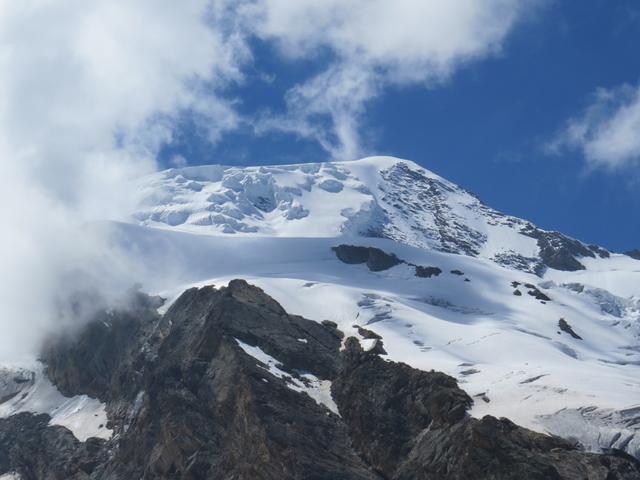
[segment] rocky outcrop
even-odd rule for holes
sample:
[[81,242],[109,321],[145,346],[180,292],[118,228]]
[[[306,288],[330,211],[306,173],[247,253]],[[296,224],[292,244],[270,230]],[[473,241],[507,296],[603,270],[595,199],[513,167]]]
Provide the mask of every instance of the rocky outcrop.
[[353,443],[365,460],[386,478],[391,478],[410,452],[421,433],[433,423],[453,424],[463,418],[472,401],[458,386],[453,378],[441,373],[418,371],[404,364],[387,362],[377,355],[363,351],[356,339],[352,337],[346,340],[340,373],[332,386],[332,392],[344,421],[348,426]]
[[63,427],[48,425],[49,419],[48,415],[35,415],[28,413],[21,413],[5,419],[0,419],[0,475],[11,472],[20,472],[22,479],[54,479],[87,480],[98,465],[106,460],[107,451],[104,447],[105,441],[91,438],[81,444],[70,431]]
[[564,318],[561,318],[558,323],[558,327],[563,331],[568,334],[575,339],[582,340],[582,337],[577,334]]
[[635,249],[625,252],[625,255],[637,260],[640,260],[640,249]]
[[582,257],[587,257],[594,258],[598,256],[602,258],[607,258],[610,256],[609,252],[602,248],[594,245],[588,246],[577,240],[568,237],[558,232],[551,232],[542,230],[528,224],[528,227],[521,230],[521,233],[536,239],[539,249],[539,256],[543,265],[557,270],[570,271],[585,270],[584,266],[578,259]]
[[382,340],[362,329],[379,347],[364,352],[356,338],[345,339],[342,351],[342,335],[331,322],[317,323],[288,313],[262,290],[236,279],[224,288],[203,287],[188,290],[160,317],[151,305],[137,304],[130,310],[103,312],[76,337],[52,340],[43,354],[50,378],[68,394],[91,393],[106,402],[113,437],[109,440],[90,439],[81,443],[64,427],[48,425],[48,415],[19,414],[0,421],[0,474],[16,471],[25,479],[267,479],[464,479],[538,478],[623,480],[640,478],[640,467],[635,460],[615,455],[586,454],[565,441],[526,430],[502,418],[471,419],[466,412],[472,401],[453,378],[441,373],[423,371],[382,359]]
[[487,416],[481,419],[466,418],[451,426],[434,425],[420,437],[406,462],[401,466],[394,476],[395,480],[407,480],[419,478],[466,479],[534,480],[587,479],[636,479],[640,473],[638,462],[625,456],[588,454],[577,450],[575,446],[558,438],[540,434],[517,426],[508,420]]
[[439,267],[425,266],[415,266],[415,276],[422,278],[429,278],[440,275],[442,271]]
[[343,244],[332,248],[339,260],[348,264],[361,264],[366,263],[367,267],[372,271],[383,271],[388,269],[403,262],[393,254],[389,254],[380,249],[373,247],[367,247],[348,245]]
[[[387,270],[399,264],[405,264],[414,268],[415,276],[422,278],[429,278],[440,275],[443,271],[438,267],[416,265],[399,258],[395,254],[384,252],[383,250],[373,247],[367,247],[342,244],[332,248],[338,259],[344,263],[349,264],[366,264],[370,271],[377,272]],[[451,273],[462,275],[464,274],[458,270],[455,270]]]

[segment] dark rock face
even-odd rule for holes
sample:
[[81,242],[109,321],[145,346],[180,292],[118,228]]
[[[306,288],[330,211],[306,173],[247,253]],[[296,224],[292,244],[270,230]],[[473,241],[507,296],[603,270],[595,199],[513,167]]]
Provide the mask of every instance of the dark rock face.
[[577,334],[564,318],[561,318],[558,323],[558,327],[563,331],[568,334],[575,339],[583,340],[582,339],[582,337]]
[[402,262],[397,257],[393,254],[389,254],[378,248],[347,245],[340,245],[332,248],[339,260],[348,264],[359,264],[366,263],[368,268],[372,271],[384,271]]
[[585,269],[584,265],[577,258],[584,257],[596,258],[596,254],[601,257],[605,258],[609,256],[609,252],[599,247],[595,246],[588,247],[578,240],[572,239],[558,232],[548,232],[530,226],[521,231],[521,233],[536,239],[540,251],[539,255],[544,265],[557,270],[568,271],[575,271]]
[[362,350],[355,338],[349,338],[346,343],[341,371],[332,386],[332,392],[343,419],[348,425],[354,445],[365,459],[386,478],[390,478],[409,453],[417,436],[433,422],[454,423],[462,419],[472,402],[465,392],[459,389],[454,379],[441,373],[419,371],[403,364],[386,362],[378,356]]
[[[402,263],[414,267],[415,271],[415,276],[423,278],[429,278],[440,275],[442,271],[439,267],[415,265],[399,258],[394,254],[389,254],[378,248],[347,245],[343,244],[332,248],[339,260],[348,264],[359,264],[366,263],[369,270],[374,272],[383,271]],[[458,275],[462,275],[465,273],[455,270],[451,272]]]
[[[67,394],[92,393],[105,401],[114,437],[108,441],[91,439],[81,444],[66,428],[48,426],[48,415],[19,414],[0,421],[0,474],[16,470],[25,480],[232,479],[460,479],[538,478],[623,480],[640,478],[640,467],[635,460],[614,455],[584,454],[560,439],[536,434],[501,418],[470,419],[466,412],[472,401],[452,377],[436,372],[426,372],[382,359],[382,340],[365,328],[361,333],[377,343],[365,353],[355,338],[348,338],[341,352],[342,335],[332,322],[317,323],[288,313],[261,290],[237,279],[221,290],[208,287],[187,290],[161,318],[150,305],[138,305],[134,310],[101,314],[74,339],[59,339],[48,346],[42,356],[48,363],[48,374]],[[331,381],[333,398],[340,416],[308,395],[320,381]],[[270,355],[269,366],[248,352]]]
[[403,480],[422,478],[507,480],[592,479],[636,479],[640,473],[638,463],[621,457],[587,454],[576,450],[574,446],[562,440],[533,432],[517,426],[508,420],[486,416],[480,420],[467,418],[451,426],[434,425],[419,438],[407,461],[395,473],[394,479]]
[[298,371],[308,372],[322,378],[335,376],[340,337],[335,330],[299,317],[287,315],[280,305],[258,289],[240,281],[233,281],[227,289],[217,290],[210,287],[187,290],[171,308],[164,318],[172,327],[159,346],[155,360],[147,366],[140,387],[142,394],[138,413],[120,444],[116,458],[104,466],[102,475],[126,478],[340,478],[348,479],[370,478],[368,467],[350,450],[348,437],[338,418],[307,396],[292,390],[287,382],[270,374],[239,347],[236,339],[259,348],[283,363],[283,367],[296,366],[287,373],[299,378]]
[[422,278],[429,278],[440,275],[442,271],[439,267],[423,266],[415,266],[415,276]]
[[58,426],[48,426],[49,415],[35,415],[28,413],[21,413],[5,419],[0,419],[0,475],[6,472],[19,471],[24,479],[58,479],[81,480],[89,479],[91,473],[97,465],[106,459],[106,452],[103,448],[105,441],[92,438],[83,443],[79,442],[68,429]]
[[640,464],[635,460],[613,455],[584,454],[564,440],[536,433],[520,427],[507,420],[487,416],[480,420],[469,418],[465,412],[472,401],[457,385],[454,379],[441,373],[417,371],[403,364],[386,362],[378,356],[362,350],[354,339],[349,338],[346,343],[341,371],[333,384],[332,390],[343,419],[347,423],[354,446],[369,463],[386,478],[401,480],[428,478],[463,480],[471,478],[476,479],[623,479],[640,478]]
[[541,291],[536,287],[530,284],[526,284],[528,285],[524,285],[529,289],[527,293],[537,299],[543,301],[548,302],[546,301],[551,301],[551,298]]
[[136,312],[102,312],[78,336],[56,339],[45,346],[42,357],[47,366],[47,374],[63,394],[70,396],[77,394],[86,394],[104,401],[119,393],[117,386],[119,380],[115,374],[117,371],[129,372],[134,365],[129,364],[135,350],[140,347],[140,341],[143,337],[143,325],[159,318],[149,310]]
[[625,252],[625,256],[626,255],[637,260],[640,260],[640,249],[635,249]]

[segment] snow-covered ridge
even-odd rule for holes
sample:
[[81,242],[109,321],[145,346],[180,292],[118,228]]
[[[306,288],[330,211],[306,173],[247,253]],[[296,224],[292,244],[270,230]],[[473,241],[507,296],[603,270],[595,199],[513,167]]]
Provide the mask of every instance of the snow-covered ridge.
[[356,161],[256,167],[197,166],[164,171],[143,179],[142,186],[144,200],[133,216],[140,224],[212,235],[253,235],[287,237],[314,237],[359,236],[388,238],[411,246],[486,258],[501,264],[526,271],[541,273],[547,267],[563,270],[576,270],[584,268],[579,259],[606,257],[610,254],[599,247],[586,245],[557,233],[544,231],[527,221],[503,214],[485,205],[474,195],[412,162],[391,157],[371,157]]

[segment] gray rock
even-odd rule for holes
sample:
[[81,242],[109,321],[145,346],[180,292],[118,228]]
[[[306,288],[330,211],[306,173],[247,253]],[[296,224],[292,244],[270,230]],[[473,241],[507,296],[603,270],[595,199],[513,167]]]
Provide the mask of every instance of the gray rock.
[[[635,459],[613,451],[604,455],[586,454],[564,440],[528,431],[503,418],[470,419],[466,413],[472,401],[453,378],[442,373],[421,371],[379,357],[385,351],[378,337],[375,348],[365,352],[355,338],[348,338],[341,352],[342,334],[331,322],[317,323],[288,313],[262,290],[236,279],[225,288],[195,288],[185,291],[162,318],[155,312],[153,299],[142,297],[127,310],[98,313],[93,322],[75,337],[51,340],[43,355],[49,376],[67,394],[91,393],[105,401],[113,438],[109,440],[90,439],[81,444],[65,427],[48,425],[49,416],[24,413],[0,420],[0,474],[16,471],[26,480],[212,479],[359,479],[368,480],[429,478],[448,479],[639,479],[640,467]],[[298,386],[308,384],[310,375],[332,383],[331,391],[339,416]],[[246,352],[239,341],[277,359],[277,372]]]

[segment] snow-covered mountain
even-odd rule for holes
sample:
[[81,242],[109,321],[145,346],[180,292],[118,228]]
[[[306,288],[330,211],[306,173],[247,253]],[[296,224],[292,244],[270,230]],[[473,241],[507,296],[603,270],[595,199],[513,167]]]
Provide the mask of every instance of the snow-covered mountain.
[[[389,357],[423,369],[436,369],[454,376],[476,400],[472,413],[505,416],[534,429],[578,438],[587,448],[618,447],[640,454],[640,261],[537,227],[530,222],[494,211],[469,192],[410,161],[387,157],[372,157],[356,161],[280,166],[247,167],[199,166],[163,171],[142,180],[143,203],[132,216],[140,225],[172,230],[174,234],[122,226],[123,235],[139,242],[136,250],[160,259],[164,252],[186,267],[182,285],[172,290],[176,294],[192,282],[222,284],[235,277],[246,278],[264,289],[291,311],[316,320],[331,319],[347,332],[357,334],[357,326],[364,325],[383,337]],[[415,277],[412,266],[402,263],[383,271],[371,272],[365,265],[342,264],[330,249],[340,244],[373,246],[414,265],[438,267],[443,273],[429,278]]]
[[361,236],[387,238],[410,246],[484,258],[525,271],[541,273],[548,267],[571,271],[585,268],[578,258],[609,258],[609,252],[597,246],[587,245],[555,232],[547,232],[524,220],[503,214],[485,205],[474,195],[412,162],[389,157],[370,157],[358,161],[244,168],[215,166],[204,166],[173,169],[159,173],[143,181],[144,202],[134,216],[143,225],[165,227],[197,233],[299,237]]
[[[187,287],[208,285],[223,286],[238,277],[260,287],[291,313],[313,320],[334,322],[345,335],[358,337],[365,349],[375,349],[377,335],[382,338],[385,359],[403,362],[417,369],[440,371],[452,376],[474,400],[471,415],[506,417],[525,427],[577,440],[588,450],[618,448],[640,458],[640,260],[541,229],[527,221],[496,212],[467,191],[409,161],[386,157],[371,157],[359,161],[246,168],[210,166],[171,169],[140,180],[143,200],[129,223],[113,224],[113,242],[133,254],[149,273],[146,290],[169,299],[159,313],[163,313]],[[32,385],[1,411],[4,416],[39,405],[37,391]],[[87,431],[75,434],[87,438]]]

